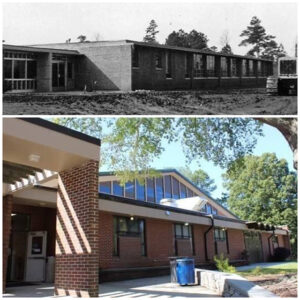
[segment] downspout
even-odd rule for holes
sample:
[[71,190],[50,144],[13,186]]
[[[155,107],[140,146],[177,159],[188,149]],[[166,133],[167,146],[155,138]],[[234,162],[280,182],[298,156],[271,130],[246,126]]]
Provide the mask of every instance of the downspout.
[[271,248],[270,239],[274,237],[275,235],[275,230],[273,230],[273,232],[271,236],[269,237],[268,238],[269,253],[270,257],[271,255]]
[[209,217],[211,220],[211,226],[205,231],[204,236],[205,252],[205,257],[206,261],[209,261],[208,256],[207,241],[207,235],[210,231],[213,227],[214,229],[214,220],[213,215],[209,215]]

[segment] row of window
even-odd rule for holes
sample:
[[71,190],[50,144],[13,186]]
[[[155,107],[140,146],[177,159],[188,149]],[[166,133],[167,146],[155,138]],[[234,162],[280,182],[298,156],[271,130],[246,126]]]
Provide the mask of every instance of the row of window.
[[[145,234],[145,220],[132,217],[125,217],[115,216],[113,220],[113,224],[114,228],[113,233],[113,256],[120,256],[120,237],[132,237],[139,238],[140,242],[141,250],[141,256],[147,256]],[[177,250],[177,240],[183,239],[190,240],[193,254],[194,254],[193,227],[189,224],[175,223],[174,226],[175,252],[175,255],[178,255]],[[226,229],[216,228],[214,230],[214,240],[220,242],[227,242],[226,237]]]
[[[260,61],[254,61],[250,59],[241,59],[225,57],[220,57],[220,77],[234,77],[241,76],[245,77],[258,76],[264,76],[271,75],[271,70],[265,64]],[[204,54],[197,54],[185,53],[185,78],[190,78],[193,71],[193,78],[206,77],[218,77],[218,71],[216,67],[216,56]],[[156,51],[154,55],[155,68],[159,70],[163,69],[163,56],[165,56],[165,70],[166,78],[172,78],[172,64],[173,56],[171,51]],[[140,62],[139,51],[135,47],[132,54],[132,67],[139,68]]]
[[[119,181],[110,181],[100,182],[99,187],[99,192],[127,198],[155,203],[160,203],[160,199],[168,198],[179,199],[192,197],[196,195],[192,190],[172,176],[170,175],[166,175],[156,178],[148,178],[143,185],[137,180],[129,182],[126,182],[124,186],[121,186]],[[210,214],[218,215],[218,211],[212,206],[210,204],[206,204],[201,211]]]

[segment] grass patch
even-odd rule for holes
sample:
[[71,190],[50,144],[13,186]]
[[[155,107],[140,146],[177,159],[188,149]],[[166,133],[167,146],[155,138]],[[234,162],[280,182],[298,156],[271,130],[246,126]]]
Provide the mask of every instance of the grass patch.
[[291,262],[284,264],[275,266],[265,267],[266,268],[257,267],[253,269],[249,270],[241,271],[237,272],[238,275],[245,276],[256,276],[270,274],[283,274],[281,275],[293,274],[297,273],[298,266],[297,262]]

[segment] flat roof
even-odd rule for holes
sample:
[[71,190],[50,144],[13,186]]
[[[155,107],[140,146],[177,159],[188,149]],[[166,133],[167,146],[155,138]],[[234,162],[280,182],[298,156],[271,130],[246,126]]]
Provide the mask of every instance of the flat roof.
[[[85,44],[98,44],[104,46],[111,46],[116,45],[114,46],[129,44],[138,45],[138,46],[154,48],[165,49],[177,51],[189,52],[194,53],[205,54],[219,56],[237,58],[243,58],[255,60],[272,62],[272,60],[266,59],[258,58],[254,56],[246,56],[234,54],[227,54],[219,52],[215,52],[211,50],[207,49],[197,49],[165,45],[161,44],[154,44],[137,41],[124,39],[125,40],[119,40],[97,41],[88,41],[83,43],[77,42],[72,42],[67,44],[65,43],[53,43],[39,44],[31,46],[21,46],[3,45],[4,47],[8,46],[9,47],[18,47],[10,50],[17,50],[22,48],[26,49],[22,51],[33,51],[37,49],[43,49],[39,52],[45,52],[49,51],[50,52],[66,51],[65,55],[66,54],[70,54],[79,55],[81,54],[77,51],[73,50],[69,50],[57,49],[51,48],[51,45],[55,46],[64,45],[64,48],[66,45]],[[40,51],[36,51],[34,52],[38,52]]]
[[54,123],[40,118],[17,118],[19,119],[48,129],[62,133],[80,140],[100,146],[101,144],[101,140],[97,138],[90,136],[75,130]]
[[215,52],[211,50],[207,49],[208,50],[202,49],[197,49],[181,47],[164,45],[160,44],[154,44],[130,40],[126,40],[127,43],[132,43],[135,45],[137,45],[145,47],[159,48],[171,50],[189,52],[212,55],[227,57],[240,58],[245,58],[255,60],[265,61],[269,61],[271,62],[273,60],[259,58],[252,56],[247,56],[232,54],[227,54],[219,52]]
[[73,50],[58,49],[50,48],[41,48],[33,46],[27,46],[13,45],[3,44],[3,50],[18,51],[30,52],[41,53],[54,53],[70,55],[83,55],[78,52],[79,51]]

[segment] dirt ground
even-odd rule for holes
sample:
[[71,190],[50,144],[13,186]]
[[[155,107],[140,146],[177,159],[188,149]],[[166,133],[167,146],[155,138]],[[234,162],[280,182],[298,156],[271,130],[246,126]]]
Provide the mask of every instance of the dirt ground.
[[176,115],[182,114],[189,115],[234,115],[238,114],[261,115],[265,114],[278,115],[297,115],[297,96],[273,96],[267,95],[265,89],[244,89],[242,90],[197,91],[166,91],[162,92],[156,91],[114,92],[95,92],[89,93],[75,92],[39,94],[5,94],[3,98],[3,114],[8,115],[21,115],[25,114],[36,115],[44,114],[49,115],[57,114],[61,115],[70,114],[82,115],[87,114],[103,115],[107,114],[159,115],[159,114]]
[[274,275],[269,275],[249,276],[245,277],[250,281],[264,288],[281,297],[297,297],[297,276],[296,274],[292,275],[285,275],[278,274]]

